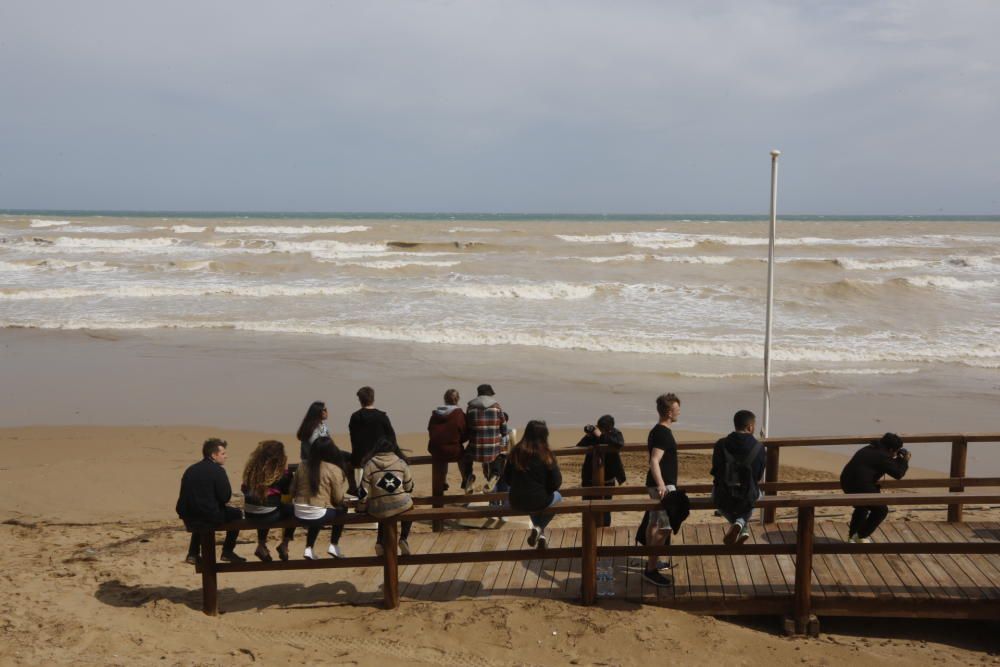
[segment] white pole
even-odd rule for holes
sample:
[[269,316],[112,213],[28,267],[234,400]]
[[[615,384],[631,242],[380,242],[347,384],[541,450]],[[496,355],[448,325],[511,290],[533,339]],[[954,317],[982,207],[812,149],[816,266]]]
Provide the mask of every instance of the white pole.
[[776,229],[777,174],[779,150],[770,151],[771,159],[771,189],[770,212],[770,228],[768,258],[767,289],[766,318],[764,357],[764,403],[761,435],[764,439],[768,437],[770,402],[770,351],[773,311],[774,263],[774,254]]

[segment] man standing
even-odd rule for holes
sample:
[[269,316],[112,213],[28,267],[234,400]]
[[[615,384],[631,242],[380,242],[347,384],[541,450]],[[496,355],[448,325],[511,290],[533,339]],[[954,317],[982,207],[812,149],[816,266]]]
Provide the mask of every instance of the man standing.
[[712,498],[720,514],[731,524],[724,537],[724,544],[744,543],[750,536],[748,527],[754,506],[760,495],[759,485],[764,475],[766,464],[766,455],[764,447],[753,435],[755,428],[755,414],[747,410],[739,410],[733,415],[734,431],[716,443],[713,452],[711,474],[713,478]]
[[365,385],[356,392],[361,407],[350,416],[348,425],[351,444],[350,462],[352,470],[349,480],[349,493],[357,496],[363,463],[378,442],[384,438],[396,444],[397,438],[391,423],[386,413],[374,407],[375,393],[371,387]]
[[[649,469],[646,479],[646,485],[650,498],[659,502],[670,492],[676,489],[678,470],[677,445],[670,427],[679,417],[681,401],[674,393],[665,393],[656,398],[656,404],[659,420],[649,433],[647,441],[649,456]],[[662,506],[658,509],[648,512],[648,524],[645,537],[647,546],[657,546],[670,543],[671,526],[669,516]],[[656,586],[672,586],[672,579],[661,574],[658,570],[657,556],[650,554],[642,577],[648,582]]]
[[[232,495],[231,486],[224,468],[227,455],[227,442],[221,439],[211,438],[204,442],[202,450],[203,459],[187,468],[182,477],[176,511],[191,535],[186,561],[195,565],[198,561],[201,546],[200,531],[242,518],[241,510],[226,506]],[[221,554],[221,560],[232,562],[246,562],[244,558],[234,552],[239,531],[227,531]]]
[[[867,446],[857,451],[842,471],[840,482],[844,493],[880,493],[879,480],[887,474],[896,479],[900,479],[907,473],[910,453],[903,448],[903,442],[899,436],[893,433],[887,433],[879,440],[873,441]],[[849,526],[849,542],[872,543],[871,536],[888,514],[888,507],[884,505],[855,507]]]
[[474,462],[481,462],[482,472],[489,488],[491,478],[498,478],[497,486],[494,490],[498,492],[505,491],[507,486],[502,482],[502,470],[496,471],[491,464],[501,455],[506,453],[503,442],[507,434],[507,416],[499,402],[494,397],[495,393],[490,384],[481,384],[477,389],[477,397],[468,403],[466,412],[468,441],[465,456],[462,461],[463,487],[466,491],[470,491],[475,480],[473,469]]

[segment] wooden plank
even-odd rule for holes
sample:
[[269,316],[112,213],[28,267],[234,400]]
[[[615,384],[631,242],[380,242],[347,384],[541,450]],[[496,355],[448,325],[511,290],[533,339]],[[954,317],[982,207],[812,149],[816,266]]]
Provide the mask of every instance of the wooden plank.
[[[780,530],[774,533],[775,541],[790,545],[797,547],[797,532],[798,528],[797,524],[792,524],[788,522],[779,522]],[[823,585],[817,573],[817,557],[810,552],[810,596],[822,595],[824,591]],[[792,565],[795,568],[792,581],[796,581],[798,574],[798,568],[796,560],[792,559]],[[815,532],[815,525],[817,525],[814,517],[812,539],[814,544],[818,535]],[[795,532],[791,531],[794,526]]]
[[[499,567],[499,563],[480,562],[482,563],[473,563],[466,576],[466,581],[461,593],[461,597],[475,597],[483,593],[484,579],[491,566]],[[509,538],[509,531],[478,530],[478,532],[484,535],[483,549],[491,551],[500,550],[500,537]]]
[[[628,557],[624,556],[620,556],[613,559],[614,584],[614,599],[625,599],[628,585]],[[613,529],[614,538],[612,543],[617,546],[628,546],[630,542],[631,533],[626,526],[618,526]]]
[[[876,593],[858,563],[852,555],[838,553],[835,557],[845,577],[842,587],[846,587],[849,593],[854,596],[864,598],[876,598]],[[843,542],[843,538],[836,529],[834,522],[825,521],[816,524],[818,533],[822,534],[829,542]]]
[[[794,585],[787,582],[776,556],[772,555],[760,556],[760,559],[768,582],[774,595],[792,595]],[[776,524],[770,524],[762,529],[759,524],[751,524],[751,540],[757,544],[764,544],[773,543],[768,534],[778,529]]]
[[[517,565],[517,561],[502,562],[492,587],[492,595],[506,595],[510,590],[510,581]],[[512,535],[511,539],[507,546],[507,551],[518,549],[526,548],[525,542],[528,531],[520,529],[510,529]]]
[[[579,599],[579,574],[581,566],[581,558],[575,556],[575,558],[563,560],[563,566],[562,575],[563,583],[562,596],[575,599]],[[570,531],[571,540],[569,545],[576,550],[580,547],[582,540],[582,532],[579,528],[575,528]]]
[[[641,584],[643,601],[648,597],[662,604],[671,605],[676,601],[683,600],[688,600],[692,599],[691,578],[692,563],[697,557],[678,557],[670,556],[676,566],[671,570],[674,586],[658,588],[642,579]],[[672,534],[672,544],[696,544],[697,540],[692,531],[693,524],[687,523],[678,534]],[[639,574],[641,578],[646,565],[644,558]]]
[[[865,554],[852,554],[848,556],[853,560],[877,598],[886,598],[895,597],[893,590],[883,577],[880,569],[876,566],[872,556]],[[837,538],[842,542],[848,542],[848,525],[840,522],[832,522],[827,525],[827,534]],[[888,564],[882,564],[887,568]]]
[[[970,599],[979,599],[983,596],[978,586],[966,573],[963,566],[951,554],[934,554],[935,559],[942,565],[948,574]],[[924,542],[937,542],[944,541],[944,537],[926,530],[926,522],[918,521],[912,521],[909,527],[918,540]]]
[[[913,598],[923,598],[932,597],[927,589],[923,586],[921,581],[915,576],[907,564],[903,561],[902,554],[885,554],[880,557],[887,563],[907,593],[900,597]],[[893,541],[886,529],[892,522],[884,521],[872,536],[875,542],[883,543]]]
[[[935,598],[950,600],[954,599],[963,600],[970,600],[969,595],[963,590],[961,586],[950,574],[945,564],[938,560],[938,556],[929,554],[917,555],[920,562],[931,576],[930,582],[925,582],[925,586]],[[897,533],[902,537],[905,542],[915,543],[921,541],[922,537],[917,535],[912,529],[912,524],[917,522],[895,522],[894,526]]]
[[[954,554],[952,557],[979,588],[982,596],[988,599],[1000,599],[1000,591],[986,574],[982,570],[975,560],[979,556],[964,554]],[[942,541],[948,541],[962,543],[969,541],[953,530],[949,530],[948,524],[942,523],[926,523],[922,526]]]
[[[400,597],[412,598],[418,593],[423,583],[429,575],[434,565],[418,565],[416,566],[403,566],[400,573]],[[420,553],[437,553],[445,542],[453,533],[449,531],[438,533],[431,533],[421,546],[423,547]]]
[[[905,585],[888,559],[888,554],[865,554],[881,577],[883,582],[889,589],[893,596],[905,599],[912,599],[915,592]],[[872,539],[876,542],[883,542],[887,541],[883,534],[882,536],[875,534]],[[837,525],[843,529],[842,535],[846,542],[848,528],[841,524]]]
[[[772,587],[761,556],[751,555],[742,555],[746,562],[754,597],[767,596],[772,596],[776,594],[776,590]],[[755,523],[751,523],[751,536],[747,543],[751,544],[756,543],[756,534],[760,529],[760,525]]]
[[[706,596],[712,598],[725,598],[725,588],[722,578],[719,559],[728,557],[710,555],[699,558]],[[710,526],[706,524],[695,525],[695,533],[700,544],[710,544],[712,538]]]
[[[632,601],[641,602],[642,598],[642,584],[641,577],[643,565],[642,564],[642,559],[635,557],[627,557],[625,564],[625,590],[623,594],[624,599]],[[627,530],[626,546],[634,544],[636,532],[639,526],[629,526]]]
[[[944,534],[948,536],[956,543],[984,543],[989,542],[979,535],[975,527],[964,523],[945,523],[938,524]],[[990,582],[992,588],[1000,590],[1000,569],[990,560],[989,555],[983,554],[969,555],[968,558]],[[1000,553],[997,558],[1000,560]]]
[[[439,572],[425,581],[426,596],[424,596],[425,590],[417,599],[438,600],[443,600],[446,593],[450,588],[456,574],[462,563],[438,565]],[[467,533],[463,531],[450,531],[453,537],[442,549],[442,553],[454,553],[460,551],[469,551],[470,540]]]
[[[774,524],[776,531],[769,531],[768,535],[772,542],[778,544],[795,544],[795,539],[796,525],[787,521],[781,521]],[[782,554],[775,557],[781,569],[782,574],[788,587],[793,595],[795,590],[796,568],[794,557],[791,555]]]
[[[463,595],[463,592],[469,583],[470,575],[477,565],[483,565],[482,571],[485,571],[485,564],[467,562],[462,564],[455,573],[451,584],[442,594],[443,600],[453,600]],[[487,535],[489,531],[475,530],[467,549],[473,551],[483,551],[490,550],[494,547],[488,546],[484,546],[487,541]],[[468,540],[469,532],[461,531],[466,535]],[[475,584],[479,583],[477,578]]]
[[[501,569],[506,563],[497,561],[489,564],[484,573],[481,585],[479,590],[476,596],[488,596],[496,594],[497,579]],[[521,538],[521,531],[511,529],[509,530],[499,530],[495,550],[500,551],[505,551],[510,549],[512,542]]]
[[[885,556],[896,570],[900,578],[918,598],[934,598],[939,590],[934,578],[922,563],[919,555],[913,554],[889,554]],[[880,526],[877,534],[883,536],[887,542],[901,542],[905,541],[893,522],[885,521]]]
[[[557,583],[559,580],[557,575],[561,560],[557,558],[547,558],[542,561],[538,574],[534,595],[538,597],[549,598],[554,597],[558,589]],[[550,537],[549,546],[553,548],[560,548],[564,545],[569,546],[572,539],[569,531],[565,528],[554,528],[549,531]]]
[[[814,555],[814,566],[820,579],[822,588],[822,595],[816,597],[830,596],[834,595],[847,596],[852,594],[852,588],[851,579],[846,568],[837,554],[826,554],[824,555]],[[814,552],[816,547],[823,544],[838,541],[826,536],[824,529],[825,521],[817,521],[814,539]]]

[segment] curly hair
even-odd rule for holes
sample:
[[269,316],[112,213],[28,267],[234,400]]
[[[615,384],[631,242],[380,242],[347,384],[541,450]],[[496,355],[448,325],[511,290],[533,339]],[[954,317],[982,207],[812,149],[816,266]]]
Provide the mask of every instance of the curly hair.
[[287,465],[287,459],[283,443],[275,440],[261,441],[249,457],[243,472],[243,483],[250,494],[262,500],[266,498],[269,486],[278,481],[284,473]]

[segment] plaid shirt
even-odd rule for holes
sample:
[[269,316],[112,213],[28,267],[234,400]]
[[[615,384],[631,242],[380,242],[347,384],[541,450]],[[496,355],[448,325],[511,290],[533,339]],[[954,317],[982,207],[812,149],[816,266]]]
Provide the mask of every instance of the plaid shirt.
[[493,462],[500,454],[505,453],[504,441],[507,431],[506,419],[501,406],[498,402],[486,408],[473,402],[467,407],[467,421],[469,428],[469,441],[468,450],[472,455],[474,461],[485,462]]

